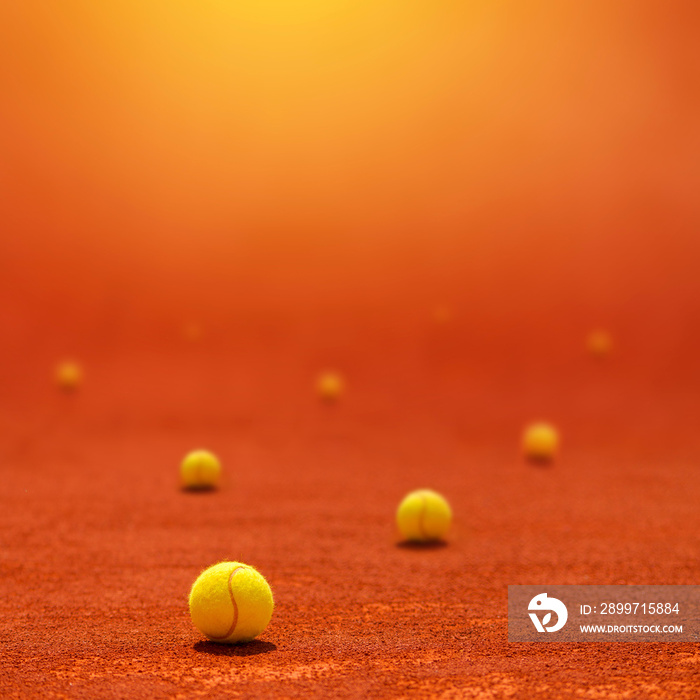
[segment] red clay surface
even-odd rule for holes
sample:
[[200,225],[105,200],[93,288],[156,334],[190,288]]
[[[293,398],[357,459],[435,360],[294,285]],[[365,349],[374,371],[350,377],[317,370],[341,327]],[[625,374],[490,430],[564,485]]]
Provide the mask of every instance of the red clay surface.
[[[10,698],[166,698],[217,697],[625,699],[700,698],[700,655],[697,644],[508,644],[505,598],[508,584],[700,584],[700,176],[697,2],[382,1],[120,2],[6,0],[0,8],[0,694]],[[200,570],[224,558],[249,563],[266,575],[277,601],[271,624],[256,642],[235,648],[206,642],[189,621],[187,595]],[[398,544],[394,513],[405,493],[424,486],[443,493],[454,509],[454,526],[446,545],[419,549]],[[185,493],[178,489],[180,459],[196,447],[214,450],[223,460],[224,481],[216,493]],[[524,464],[519,453],[522,428],[535,420],[551,421],[562,433],[561,457],[550,467]],[[76,395],[61,395],[51,383],[55,363],[72,356],[85,367],[85,385]],[[317,373],[335,368],[347,378],[347,395],[335,406],[313,395]],[[585,355],[585,338],[595,327],[611,331],[616,351],[604,362]],[[180,331],[186,323],[202,323],[200,342],[186,341]],[[439,325],[432,314],[439,304],[454,310],[453,321]]]
[[[290,324],[232,330],[210,328],[199,343],[188,343],[166,328],[139,342],[85,346],[86,386],[75,395],[59,395],[50,384],[51,346],[9,357],[3,368],[2,439],[2,565],[0,694],[5,697],[147,698],[210,697],[693,698],[700,692],[700,655],[696,644],[525,645],[507,643],[506,602],[508,584],[697,584],[700,567],[700,460],[698,374],[656,358],[649,348],[634,349],[618,336],[618,352],[606,362],[594,362],[582,352],[584,335],[564,334],[559,347],[538,358],[545,345],[502,350],[499,358],[478,352],[463,321],[439,328],[419,315],[391,331],[346,318],[347,326],[319,343]],[[240,647],[206,642],[189,621],[188,589],[202,569],[225,558],[253,564],[268,578],[277,602],[272,622],[258,640]],[[424,548],[397,544],[394,509],[408,490],[426,485],[447,495],[455,512],[454,526],[446,545]],[[561,458],[549,468],[523,464],[518,453],[521,426],[539,416],[556,422],[563,436]],[[225,479],[216,493],[185,493],[178,488],[180,458],[196,446],[215,450],[222,459]],[[347,374],[348,394],[335,406],[321,404],[313,394],[315,370],[330,359]]]

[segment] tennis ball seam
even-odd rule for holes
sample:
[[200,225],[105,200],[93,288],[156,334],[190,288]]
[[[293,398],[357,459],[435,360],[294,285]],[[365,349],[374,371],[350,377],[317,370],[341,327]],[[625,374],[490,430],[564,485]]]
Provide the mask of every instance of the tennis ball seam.
[[421,492],[420,496],[422,505],[419,512],[417,525],[420,534],[423,539],[429,539],[425,529],[425,525],[424,520],[427,513],[428,504],[426,494]]
[[246,570],[247,567],[239,566],[232,570],[228,578],[228,591],[233,607],[233,618],[231,626],[225,634],[220,636],[209,635],[212,640],[225,640],[233,634],[238,623],[239,611],[232,588],[232,579],[239,571]]

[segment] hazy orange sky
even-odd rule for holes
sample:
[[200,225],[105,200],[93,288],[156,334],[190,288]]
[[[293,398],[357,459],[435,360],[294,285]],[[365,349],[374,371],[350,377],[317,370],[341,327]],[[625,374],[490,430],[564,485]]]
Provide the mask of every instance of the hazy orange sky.
[[490,0],[248,0],[124,0],[111,2],[23,0],[0,7],[2,294],[13,309],[62,303],[76,309],[117,298],[137,309],[183,306],[185,315],[242,304],[287,304],[393,300],[529,306],[547,299],[588,309],[591,318],[664,299],[689,314],[700,306],[698,171],[700,156],[699,24],[694,2],[494,2]]

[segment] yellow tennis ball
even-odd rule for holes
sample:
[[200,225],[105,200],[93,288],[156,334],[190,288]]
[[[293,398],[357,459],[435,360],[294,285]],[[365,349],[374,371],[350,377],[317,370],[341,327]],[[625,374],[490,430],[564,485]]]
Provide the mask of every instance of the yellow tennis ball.
[[218,484],[221,471],[221,466],[217,457],[213,454],[205,450],[195,450],[186,455],[181,464],[181,478],[183,487],[190,489],[208,489],[215,488]]
[[254,567],[238,562],[222,562],[204,570],[193,584],[189,597],[189,608],[192,621],[199,631],[212,641],[226,643],[246,642],[253,639],[264,631],[271,619],[274,603],[271,589],[264,577]]
[[55,371],[55,380],[59,388],[66,392],[70,392],[75,390],[82,384],[83,374],[81,367],[77,363],[69,361],[65,361],[58,364]]
[[556,455],[559,444],[559,436],[555,428],[548,423],[541,422],[530,425],[525,429],[522,440],[522,447],[525,458],[535,461],[551,461]]
[[329,371],[321,373],[317,380],[316,386],[318,394],[323,400],[330,401],[335,401],[341,396],[344,390],[345,386],[343,378],[338,373]]
[[452,511],[446,499],[437,492],[427,489],[422,489],[411,492],[403,499],[398,508],[396,516],[397,525],[402,536],[408,541],[425,542],[439,540],[447,534],[452,520]]

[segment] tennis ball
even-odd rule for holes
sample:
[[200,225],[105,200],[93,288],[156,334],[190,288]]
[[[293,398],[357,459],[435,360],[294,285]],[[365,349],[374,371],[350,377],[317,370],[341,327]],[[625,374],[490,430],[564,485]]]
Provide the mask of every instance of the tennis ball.
[[605,330],[596,330],[589,334],[586,341],[586,346],[590,355],[597,358],[602,359],[610,354],[613,345],[611,336]]
[[205,450],[195,450],[186,455],[181,464],[181,478],[183,487],[190,489],[210,489],[216,487],[219,481],[221,469],[220,463],[217,457],[213,454]]
[[344,379],[337,373],[328,371],[320,374],[317,380],[316,386],[318,394],[323,400],[331,402],[336,400],[340,397],[344,390]]
[[409,493],[401,502],[397,510],[396,519],[399,531],[406,540],[417,542],[426,542],[438,540],[446,535],[450,527],[452,516],[451,508],[445,498],[437,492],[427,489],[421,489]]
[[189,610],[194,625],[209,639],[216,642],[231,643],[250,641],[264,631],[271,619],[274,603],[271,589],[264,577],[255,568],[239,562],[221,562],[204,570],[193,584],[189,597]]
[[68,392],[74,391],[82,384],[83,374],[81,367],[77,363],[70,361],[65,361],[58,364],[55,371],[55,379],[56,383],[61,390]]
[[522,441],[522,447],[524,456],[533,461],[547,462],[552,460],[555,456],[559,445],[559,436],[555,428],[548,423],[540,422],[529,425],[524,431]]

